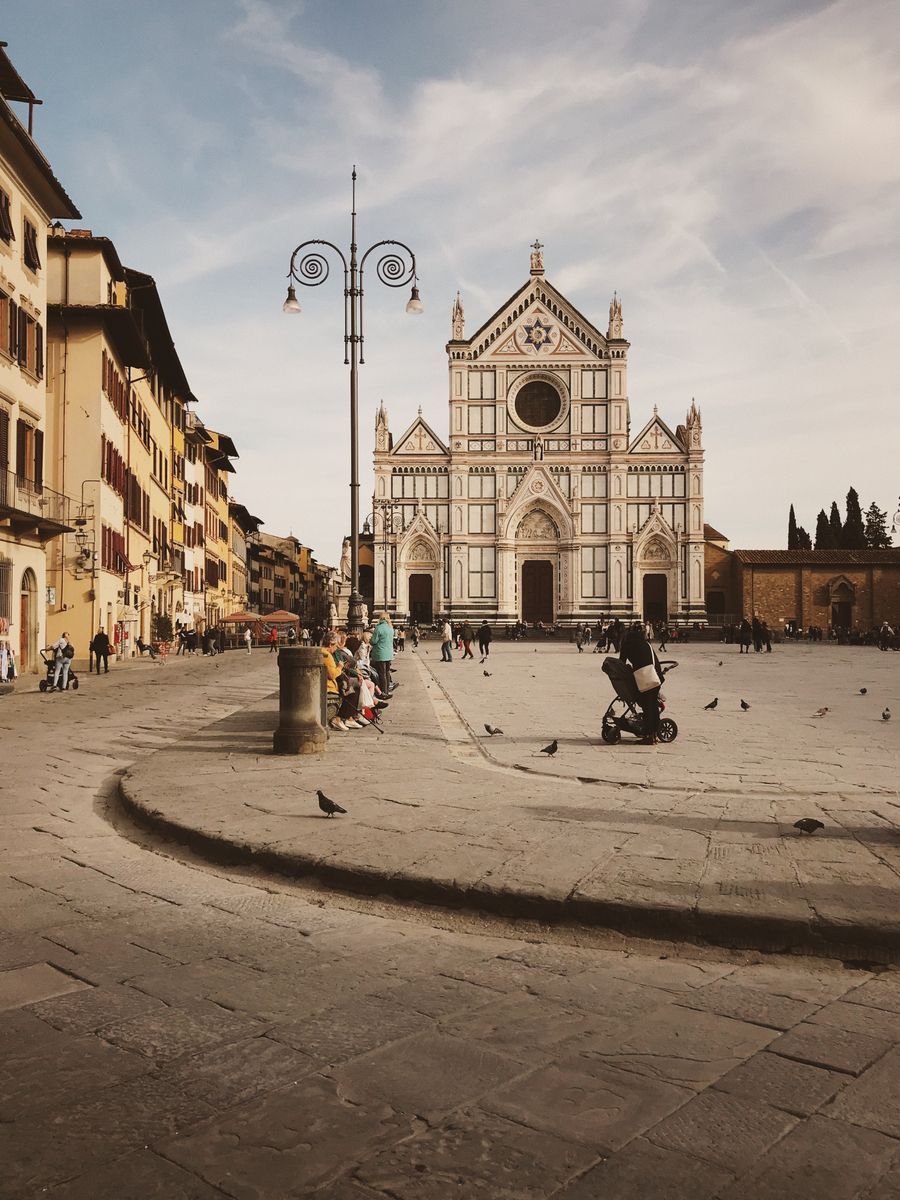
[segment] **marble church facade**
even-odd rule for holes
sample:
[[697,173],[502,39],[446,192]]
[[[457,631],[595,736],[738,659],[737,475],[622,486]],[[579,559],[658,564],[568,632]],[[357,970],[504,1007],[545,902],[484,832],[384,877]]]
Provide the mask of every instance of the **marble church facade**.
[[443,439],[422,414],[399,437],[393,438],[383,403],[376,416],[374,513],[375,603],[400,618],[426,622],[441,614],[502,625],[520,620],[564,625],[608,616],[701,620],[705,617],[703,452],[701,414],[692,400],[684,422],[673,429],[656,411],[633,431],[628,388],[628,352],[620,300],[613,297],[605,334],[592,324],[545,277],[542,247],[534,243],[529,278],[470,338],[465,336],[465,315],[459,295],[452,311],[452,339],[447,343],[449,435]]

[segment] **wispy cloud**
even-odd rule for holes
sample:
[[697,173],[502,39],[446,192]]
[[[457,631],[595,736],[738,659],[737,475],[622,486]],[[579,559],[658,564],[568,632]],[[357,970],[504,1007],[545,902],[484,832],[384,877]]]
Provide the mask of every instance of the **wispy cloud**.
[[[185,47],[197,72],[185,87],[161,54],[154,59],[155,79],[120,76],[109,83],[122,112],[77,145],[84,162],[103,162],[109,194],[94,185],[78,156],[64,163],[63,178],[85,181],[94,201],[89,223],[120,236],[122,256],[157,275],[195,388],[246,445],[235,487],[272,528],[292,526],[328,557],[345,531],[345,379],[340,350],[340,288],[332,281],[305,301],[299,327],[278,317],[289,250],[306,237],[348,238],[349,164],[360,163],[360,237],[399,236],[417,248],[428,312],[406,324],[396,296],[369,289],[370,350],[363,383],[364,428],[382,395],[398,429],[424,404],[435,428],[444,428],[450,303],[460,287],[472,330],[526,277],[528,243],[541,236],[551,278],[602,325],[610,293],[618,287],[632,344],[631,399],[634,423],[641,424],[654,403],[676,422],[694,394],[703,407],[708,448],[708,516],[739,543],[778,544],[791,500],[808,524],[817,508],[853,483],[888,507],[896,484],[894,453],[870,433],[894,419],[893,344],[900,315],[897,213],[900,184],[900,43],[893,0],[760,0],[759,4],[670,5],[663,0],[562,0],[548,25],[546,4],[461,1],[429,20],[403,22],[404,7],[347,2],[338,10],[284,0],[215,0],[219,33],[203,39],[199,19]],[[85,34],[75,56],[88,71],[97,48]],[[289,440],[261,435],[268,428],[295,431]],[[756,494],[763,462],[767,490]]]

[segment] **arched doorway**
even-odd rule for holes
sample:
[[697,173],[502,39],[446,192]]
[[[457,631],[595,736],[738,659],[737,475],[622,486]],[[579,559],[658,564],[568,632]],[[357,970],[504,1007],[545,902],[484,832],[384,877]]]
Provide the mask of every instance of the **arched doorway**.
[[554,577],[552,561],[544,560],[527,560],[522,565],[522,603],[521,608],[523,621],[528,624],[540,622],[551,625],[555,620],[553,587]]
[[653,623],[668,620],[667,575],[660,573],[648,573],[643,576],[643,620]]
[[851,630],[853,623],[853,609],[855,601],[855,590],[852,584],[845,578],[840,577],[832,582],[829,589],[831,605],[831,624],[833,629]]
[[18,669],[20,673],[35,670],[38,656],[37,578],[30,568],[23,572],[20,599],[20,637]]
[[409,576],[408,587],[408,598],[410,619],[420,625],[430,625],[434,619],[433,606],[433,578],[431,574],[421,573],[414,573]]

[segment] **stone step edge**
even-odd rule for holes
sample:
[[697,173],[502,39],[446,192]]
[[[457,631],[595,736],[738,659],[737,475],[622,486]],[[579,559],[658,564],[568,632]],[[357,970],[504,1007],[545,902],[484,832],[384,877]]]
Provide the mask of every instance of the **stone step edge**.
[[128,790],[130,771],[119,779],[119,798],[122,809],[138,825],[164,837],[218,866],[256,866],[286,878],[299,879],[352,895],[379,896],[451,910],[466,910],[512,920],[526,920],[559,926],[600,928],[631,936],[770,953],[807,955],[850,962],[865,961],[900,963],[900,931],[869,923],[847,924],[816,919],[809,922],[759,911],[758,902],[753,913],[692,909],[648,903],[632,903],[596,898],[559,898],[482,883],[467,888],[429,878],[317,859],[294,852],[288,853],[197,828],[145,805]]

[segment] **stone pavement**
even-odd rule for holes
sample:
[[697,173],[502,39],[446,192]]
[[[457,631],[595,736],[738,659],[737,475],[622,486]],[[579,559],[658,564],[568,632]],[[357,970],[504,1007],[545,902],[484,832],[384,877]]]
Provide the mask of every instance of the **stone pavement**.
[[[442,665],[433,642],[397,662],[400,683],[383,738],[371,730],[331,737],[327,756],[314,761],[274,758],[270,752],[275,700],[269,699],[143,761],[123,778],[123,794],[131,813],[220,862],[248,862],[344,888],[556,922],[597,925],[649,936],[678,937],[733,946],[826,953],[844,959],[900,959],[900,658],[873,650],[820,646],[779,648],[771,655],[739,656],[735,647],[699,645],[680,648],[682,662],[664,688],[682,732],[674,744],[650,748],[628,739],[609,747],[598,737],[599,717],[612,695],[598,657],[565,645],[498,644],[489,660],[489,678],[477,661]],[[319,786],[350,810],[350,818],[322,820],[312,793]],[[826,830],[808,838],[792,827],[801,815],[821,818]],[[551,762],[535,753],[555,736],[561,749]],[[500,725],[504,735],[488,739],[483,723]],[[899,715],[893,723],[880,720],[885,703]],[[716,712],[702,707],[717,694]]]
[[[168,664],[136,687],[132,674],[92,682],[73,695],[19,694],[0,703],[3,765],[0,819],[0,1198],[71,1200],[269,1200],[315,1196],[323,1200],[648,1200],[898,1200],[900,1189],[900,973],[816,961],[611,939],[601,945],[528,926],[464,922],[432,911],[353,901],[249,870],[212,868],[107,820],[123,768],[171,754],[180,758],[182,796],[220,733],[216,723],[261,699],[273,685],[273,667],[261,656]],[[365,780],[374,748],[349,740],[341,759]],[[384,741],[403,741],[402,688]],[[331,837],[348,836],[354,822],[322,820]],[[231,764],[251,757],[237,728]],[[266,805],[265,790],[248,781],[247,800]]]

